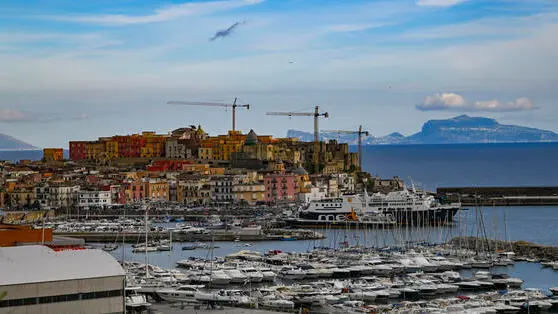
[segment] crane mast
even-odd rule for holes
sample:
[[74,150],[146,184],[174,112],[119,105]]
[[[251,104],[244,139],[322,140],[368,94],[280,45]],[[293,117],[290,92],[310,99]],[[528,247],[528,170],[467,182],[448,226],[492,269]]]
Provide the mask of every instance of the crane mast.
[[354,131],[348,130],[322,130],[322,132],[333,133],[353,134],[357,134],[358,136],[358,147],[359,163],[359,167],[362,172],[362,135],[369,136],[369,131],[363,131],[362,129],[362,125],[360,125],[358,129],[359,130]]
[[182,105],[205,106],[210,106],[219,107],[232,108],[232,127],[233,133],[236,129],[236,108],[239,107],[246,108],[247,110],[251,109],[249,104],[243,104],[241,105],[237,104],[237,98],[235,98],[232,104],[222,103],[203,102],[183,101],[168,101],[167,104],[176,105]]
[[267,112],[266,115],[287,116],[291,117],[294,116],[307,116],[314,117],[314,142],[319,142],[319,118],[321,117],[328,118],[329,116],[328,112],[322,113],[320,113],[319,108],[319,106],[315,106],[314,111],[315,112]]

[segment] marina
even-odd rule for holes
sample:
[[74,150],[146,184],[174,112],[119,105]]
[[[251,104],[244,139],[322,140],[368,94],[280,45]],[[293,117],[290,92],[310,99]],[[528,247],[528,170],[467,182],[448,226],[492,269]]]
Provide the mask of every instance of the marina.
[[[465,211],[456,218],[456,224],[441,226],[405,226],[387,229],[322,229],[326,238],[317,240],[248,242],[240,241],[226,241],[200,247],[195,243],[173,243],[170,251],[132,252],[134,246],[129,243],[110,253],[118,260],[123,260],[130,285],[140,287],[137,291],[145,296],[155,309],[159,306],[191,310],[225,306],[267,309],[278,311],[308,310],[313,313],[370,313],[377,312],[406,313],[410,311],[420,311],[432,313],[517,313],[554,311],[557,301],[550,296],[558,290],[553,283],[558,282],[558,263],[532,256],[526,251],[519,251],[512,241],[490,242],[481,249],[484,240],[458,239],[453,235],[474,233],[475,211]],[[497,208],[486,208],[489,216],[500,217],[501,211]],[[505,230],[504,225],[499,225],[500,233],[491,233],[494,238],[501,238]],[[459,244],[469,243],[469,249],[462,248]],[[192,249],[182,250],[191,245]]]

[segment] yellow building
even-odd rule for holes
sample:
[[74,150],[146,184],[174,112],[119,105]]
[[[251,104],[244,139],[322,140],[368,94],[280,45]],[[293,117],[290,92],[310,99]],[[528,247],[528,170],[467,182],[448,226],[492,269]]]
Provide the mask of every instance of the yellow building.
[[196,173],[204,175],[209,175],[210,173],[210,168],[209,164],[184,164],[182,170],[182,171]]
[[87,159],[90,160],[97,160],[102,153],[104,153],[105,148],[105,144],[103,142],[99,141],[92,141],[87,143]]
[[118,142],[115,140],[110,139],[112,140],[103,141],[105,145],[105,152],[107,153],[107,157],[111,159],[116,159],[119,157],[118,150]]
[[[245,140],[246,136],[241,133],[241,131],[229,131],[227,135],[221,135],[214,137],[209,137],[201,141],[200,142],[200,152],[200,159],[211,160],[223,160],[228,161],[232,159],[231,157],[233,153],[240,152]],[[211,158],[206,154],[211,153]],[[201,158],[202,156],[206,158]],[[210,151],[207,149],[211,149]]]
[[198,150],[198,157],[199,159],[208,161],[209,160],[213,160],[213,155],[212,148],[210,147],[200,147]]
[[140,150],[140,157],[147,158],[160,157],[164,156],[165,150],[165,143],[169,136],[167,135],[159,135],[154,132],[142,132],[142,137],[145,141],[144,145]]
[[51,161],[62,161],[64,157],[63,154],[63,149],[61,148],[44,148],[43,151],[43,160],[48,162]]
[[169,199],[169,183],[165,181],[149,181],[147,185],[147,198],[148,198],[152,201],[168,201]]
[[237,184],[233,186],[233,197],[236,202],[242,203],[246,203],[250,205],[254,205],[259,202],[265,202],[265,188],[264,184],[260,183],[245,183],[243,184]]

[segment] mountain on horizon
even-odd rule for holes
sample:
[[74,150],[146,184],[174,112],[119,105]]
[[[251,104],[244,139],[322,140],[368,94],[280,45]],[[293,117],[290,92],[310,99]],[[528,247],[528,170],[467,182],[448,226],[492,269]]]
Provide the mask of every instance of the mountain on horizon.
[[32,145],[6,134],[0,133],[0,150],[37,150],[38,148]]
[[[551,131],[519,126],[501,124],[493,119],[482,117],[471,117],[467,115],[463,115],[452,118],[443,120],[429,120],[422,126],[421,131],[406,137],[400,133],[396,132],[381,137],[367,136],[363,137],[363,144],[367,145],[394,144],[456,144],[479,143],[511,143],[550,142],[558,142],[558,134]],[[353,145],[357,144],[358,139],[356,135],[351,134],[325,133],[320,133],[320,139],[326,141],[332,139]],[[287,136],[298,138],[304,141],[313,141],[313,133],[293,130],[289,130]]]

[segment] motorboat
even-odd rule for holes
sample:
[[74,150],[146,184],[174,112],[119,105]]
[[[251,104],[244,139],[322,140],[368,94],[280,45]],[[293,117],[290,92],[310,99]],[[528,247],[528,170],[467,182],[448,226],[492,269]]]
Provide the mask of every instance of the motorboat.
[[163,300],[171,302],[190,302],[195,301],[195,294],[200,292],[199,289],[205,287],[202,285],[182,285],[176,288],[168,288],[164,289],[156,290],[156,292]]
[[248,278],[249,282],[254,283],[258,283],[262,281],[264,276],[263,275],[263,274],[256,269],[252,267],[247,267],[249,268],[243,268],[239,270],[244,273]]
[[244,283],[248,281],[248,276],[244,273],[237,269],[224,269],[224,271],[230,278],[230,282],[232,283],[239,284]]
[[142,288],[140,287],[125,287],[125,305],[127,310],[132,311],[141,311],[145,310],[151,306],[151,303],[147,302],[146,296],[137,292]]

